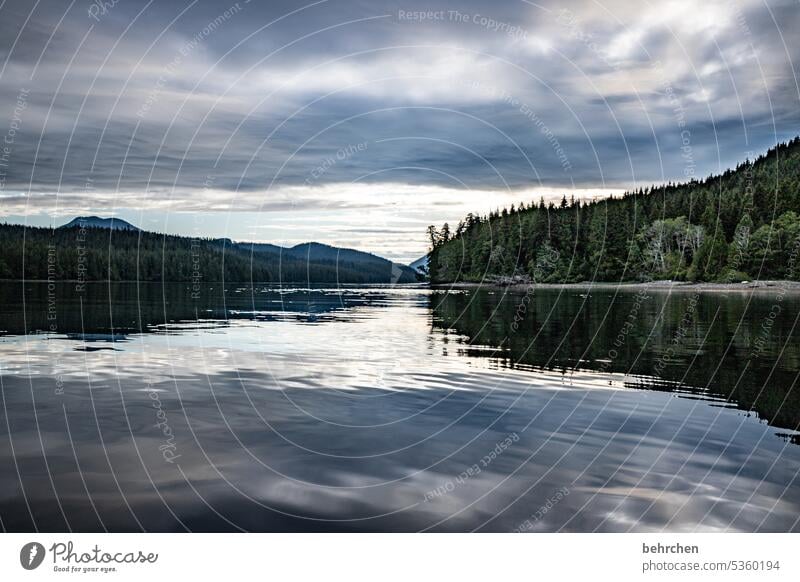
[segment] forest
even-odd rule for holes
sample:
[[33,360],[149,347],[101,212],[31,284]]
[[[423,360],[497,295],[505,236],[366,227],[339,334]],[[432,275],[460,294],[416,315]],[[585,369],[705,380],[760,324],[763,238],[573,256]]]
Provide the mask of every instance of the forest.
[[234,242],[227,239],[193,238],[133,230],[114,230],[94,227],[44,228],[5,224],[0,227],[0,279],[29,280],[214,282],[219,281],[245,282],[376,283],[403,283],[416,281],[414,271],[374,255],[312,243],[298,246],[296,251],[268,245]]
[[800,136],[720,174],[699,180],[643,188],[603,200],[583,202],[563,197],[559,203],[523,203],[484,215],[470,214],[453,229],[448,225],[427,227],[430,242],[429,275],[432,283],[469,282],[527,282],[554,283],[670,280],[702,282],[736,282],[759,279],[798,280],[800,241]]

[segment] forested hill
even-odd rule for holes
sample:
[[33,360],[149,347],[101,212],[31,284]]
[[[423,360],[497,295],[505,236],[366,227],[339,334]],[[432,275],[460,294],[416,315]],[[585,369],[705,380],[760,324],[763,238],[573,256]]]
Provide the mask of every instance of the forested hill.
[[431,281],[435,283],[465,281],[508,280],[546,282],[680,280],[734,282],[749,279],[798,279],[800,264],[800,137],[770,150],[755,160],[748,160],[721,175],[685,183],[651,187],[603,200],[583,203],[563,198],[560,204],[523,204],[481,217],[470,214],[454,228],[446,224],[442,228],[428,227],[432,248],[429,256]]
[[368,253],[313,244],[286,249],[272,245],[234,242],[227,239],[192,238],[140,231],[90,227],[35,228],[18,225],[0,225],[0,279],[105,281],[170,281],[213,282],[224,280],[233,282],[350,283],[409,283],[417,280],[413,270]]

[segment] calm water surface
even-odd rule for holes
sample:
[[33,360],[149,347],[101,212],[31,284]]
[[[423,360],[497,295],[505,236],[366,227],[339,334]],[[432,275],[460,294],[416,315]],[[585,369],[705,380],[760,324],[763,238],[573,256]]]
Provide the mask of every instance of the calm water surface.
[[800,362],[797,322],[800,299],[779,289],[697,294],[689,290],[539,289],[535,291],[433,290],[419,287],[319,288],[209,284],[197,295],[187,284],[95,284],[79,293],[72,284],[1,284],[0,289],[0,525],[7,531],[230,531],[420,531],[797,531],[800,518],[800,402],[796,384]]

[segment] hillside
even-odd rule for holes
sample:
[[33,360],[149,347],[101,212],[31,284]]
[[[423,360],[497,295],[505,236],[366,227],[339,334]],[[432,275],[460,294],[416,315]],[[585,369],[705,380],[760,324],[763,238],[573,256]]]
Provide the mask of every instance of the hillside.
[[441,229],[428,227],[432,247],[429,257],[432,283],[498,280],[549,282],[679,280],[732,282],[747,279],[799,279],[800,240],[800,137],[774,148],[753,161],[748,160],[723,174],[680,184],[668,184],[629,192],[620,197],[586,203],[563,199],[560,204],[522,204],[483,217],[470,214],[452,230],[446,223]]
[[288,249],[261,243],[238,243],[225,239],[193,238],[141,231],[132,225],[128,229],[115,221],[113,229],[105,222],[103,226],[87,227],[65,225],[57,229],[28,227],[20,225],[0,225],[0,279],[20,279],[101,281],[105,280],[174,281],[211,282],[215,281],[317,283],[408,283],[417,281],[414,270],[368,253],[312,243]]

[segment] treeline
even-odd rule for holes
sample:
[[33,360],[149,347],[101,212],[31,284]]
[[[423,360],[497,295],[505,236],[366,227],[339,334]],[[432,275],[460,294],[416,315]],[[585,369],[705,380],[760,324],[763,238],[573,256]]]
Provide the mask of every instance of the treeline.
[[455,227],[427,228],[430,240],[429,271],[432,283],[495,280],[550,282],[675,280],[733,282],[751,279],[798,279],[800,268],[800,136],[720,175],[684,183],[650,187],[600,201],[582,202],[562,198],[560,204],[522,204],[483,216],[470,214]]
[[183,237],[149,232],[81,227],[52,229],[0,224],[0,279],[104,281],[151,281],[202,282],[229,281],[339,283],[402,283],[416,281],[412,270],[394,265],[389,260],[345,261],[330,259],[308,259],[303,256],[252,248],[250,244],[225,241],[218,239]]

